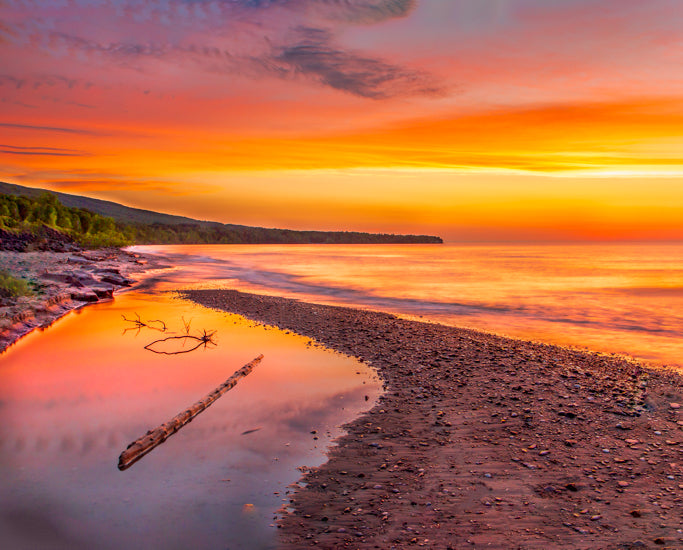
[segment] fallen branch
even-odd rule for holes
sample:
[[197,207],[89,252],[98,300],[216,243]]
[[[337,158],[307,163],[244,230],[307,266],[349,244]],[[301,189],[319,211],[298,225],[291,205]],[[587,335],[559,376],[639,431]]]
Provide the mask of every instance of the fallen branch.
[[[139,333],[140,329],[144,327],[163,332],[167,330],[166,324],[161,320],[150,320],[145,323],[137,312],[135,312],[136,319],[129,319],[124,315],[121,317],[127,322],[133,323],[134,326],[124,330],[124,332],[137,328]],[[150,323],[161,323],[161,328],[153,326],[150,326]]]
[[128,468],[183,427],[225,393],[234,387],[240,379],[248,375],[263,358],[261,354],[236,372],[221,385],[202,399],[169,421],[144,435],[133,442],[119,455],[118,469],[122,471]]
[[[156,340],[143,347],[143,348],[158,354],[173,355],[177,354],[188,353],[197,349],[203,346],[205,347],[210,344],[216,345],[213,339],[216,331],[208,332],[205,329],[200,336],[195,336],[187,334],[180,336],[172,336]],[[188,339],[197,341],[198,343],[193,347],[189,349],[185,349],[178,351],[173,351],[171,352],[152,349],[155,344],[172,340],[188,340]]]
[[[167,327],[164,321],[162,320],[149,320],[146,322],[151,323],[160,323],[162,327],[161,329],[157,329],[163,331],[164,333],[167,329]],[[151,327],[149,328],[153,328],[155,327]]]

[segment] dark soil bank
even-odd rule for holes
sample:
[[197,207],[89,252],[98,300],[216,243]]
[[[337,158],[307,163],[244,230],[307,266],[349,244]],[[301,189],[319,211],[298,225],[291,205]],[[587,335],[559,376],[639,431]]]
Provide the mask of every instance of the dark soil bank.
[[348,433],[330,450],[328,463],[304,475],[305,486],[292,497],[293,511],[280,522],[283,547],[290,548],[495,548],[555,548],[588,549],[683,548],[681,513],[683,498],[683,387],[681,375],[650,370],[622,359],[516,340],[446,326],[403,320],[388,314],[303,303],[292,300],[217,290],[185,291],[185,295],[196,302],[300,333],[329,347],[371,363],[385,380],[386,392],[376,407],[346,427]]

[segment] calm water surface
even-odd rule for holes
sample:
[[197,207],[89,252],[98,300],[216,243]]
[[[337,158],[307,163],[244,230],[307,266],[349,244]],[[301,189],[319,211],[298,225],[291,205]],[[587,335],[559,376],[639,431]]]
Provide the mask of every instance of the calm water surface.
[[656,363],[683,367],[683,245],[619,245],[393,245],[185,246],[139,247],[143,250],[170,255],[178,267],[168,283],[210,287],[228,287],[330,303],[366,307],[524,338],[630,355]]
[[[169,256],[174,269],[148,274],[137,290],[117,295],[116,300],[70,314],[43,332],[34,332],[0,356],[0,539],[4,548],[50,549],[59,548],[272,548],[275,542],[274,513],[287,500],[286,487],[299,477],[298,466],[321,464],[329,439],[339,433],[336,427],[374,403],[380,384],[368,369],[351,359],[309,345],[305,338],[256,326],[236,316],[206,309],[176,298],[170,290],[186,287],[227,287],[329,303],[353,305],[528,338],[628,354],[659,363],[683,365],[683,246],[399,246],[303,246],[185,246],[139,247],[142,251]],[[260,352],[266,359],[249,376],[186,427],[124,473],[116,470],[117,457],[127,444],[204,396]],[[195,333],[200,329],[217,330],[216,346],[181,355],[155,355],[142,347],[162,335],[150,329],[129,330],[121,315],[132,318],[137,311],[143,320],[164,319],[172,333],[181,333],[184,319]]]
[[[115,301],[91,306],[63,318],[45,331],[30,334],[0,356],[0,542],[2,549],[87,549],[98,548],[230,549],[273,548],[276,538],[273,516],[287,498],[286,489],[302,475],[296,467],[323,463],[325,446],[341,431],[336,427],[372,405],[380,390],[377,378],[357,361],[311,345],[302,337],[256,326],[236,316],[209,310],[158,291],[160,287],[150,281],[140,290],[117,295]],[[166,442],[123,473],[117,470],[117,457],[131,441],[185,409],[227,379],[236,370],[262,352],[266,356],[250,375]],[[216,346],[180,355],[157,355],[142,348],[163,335],[150,329],[129,330],[121,315],[133,318],[136,311],[143,320],[163,319],[174,333],[183,331],[183,319],[191,322],[191,331],[216,330]]]

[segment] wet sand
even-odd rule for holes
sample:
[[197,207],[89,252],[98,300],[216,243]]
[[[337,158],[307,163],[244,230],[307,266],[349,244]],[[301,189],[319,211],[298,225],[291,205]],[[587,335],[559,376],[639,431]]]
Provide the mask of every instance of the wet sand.
[[156,267],[161,267],[159,257],[146,257],[119,249],[100,249],[65,252],[44,251],[36,252],[16,252],[4,250],[0,251],[0,265],[11,274],[32,282],[34,293],[30,296],[0,298],[0,352],[31,331],[46,327],[67,313],[91,303],[113,299],[115,291],[131,286],[133,282],[131,278],[134,274]]
[[653,370],[626,359],[501,337],[453,327],[400,319],[390,314],[314,304],[224,290],[183,291],[193,301],[304,335],[326,346],[370,363],[384,380],[386,392],[374,408],[344,428],[348,431],[329,452],[329,462],[305,474],[302,487],[291,497],[291,512],[283,514],[279,524],[283,548],[360,548],[563,548],[580,549],[683,548],[683,531],[680,513],[683,496],[683,378],[677,373]]

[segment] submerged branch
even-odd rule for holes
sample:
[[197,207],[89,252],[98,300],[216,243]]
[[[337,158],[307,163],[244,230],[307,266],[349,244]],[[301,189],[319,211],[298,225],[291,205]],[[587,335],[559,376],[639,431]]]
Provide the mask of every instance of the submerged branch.
[[183,427],[196,416],[207,408],[225,393],[234,387],[240,379],[248,375],[263,358],[262,353],[237,371],[216,389],[175,417],[153,430],[148,431],[145,435],[132,442],[119,456],[118,469],[122,471],[128,468]]
[[[167,330],[167,327],[164,321],[162,320],[149,320],[148,323],[160,323],[161,325],[161,331],[164,332]],[[151,327],[149,328],[153,328],[155,327]]]
[[[202,346],[206,348],[210,344],[215,345],[215,340],[214,342],[213,337],[217,331],[207,332],[205,329],[200,336],[196,336],[187,334],[180,336],[172,336],[156,340],[144,346],[144,348],[154,353],[168,355],[172,355],[188,353],[197,349]],[[197,341],[197,344],[192,348],[168,352],[169,351],[156,350],[152,347],[156,344],[173,340],[182,340],[184,344],[188,339]]]
[[[166,332],[167,328],[166,324],[161,320],[150,320],[146,322],[142,321],[140,316],[136,311],[135,313],[136,319],[129,319],[124,315],[121,317],[127,322],[133,323],[134,326],[124,330],[124,332],[137,328],[139,332],[139,330],[144,327],[163,332]],[[160,323],[162,327],[151,326],[150,327],[150,323]]]

